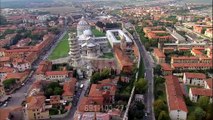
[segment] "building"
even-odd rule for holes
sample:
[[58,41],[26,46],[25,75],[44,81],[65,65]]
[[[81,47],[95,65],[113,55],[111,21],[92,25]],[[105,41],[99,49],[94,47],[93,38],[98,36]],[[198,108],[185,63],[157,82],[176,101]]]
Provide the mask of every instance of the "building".
[[67,77],[68,79],[69,74],[68,73],[70,72],[66,71],[48,71],[45,73],[46,79],[47,80],[55,80],[64,81]]
[[24,120],[24,113],[22,109],[22,106],[12,106],[14,107],[10,107],[2,108],[0,110],[0,120]]
[[75,78],[71,78],[71,80],[64,82],[63,89],[64,91],[62,95],[63,99],[63,100],[68,101],[72,101],[73,99],[74,94],[75,96],[75,88],[77,80]]
[[39,67],[38,65],[38,69],[37,67],[35,74],[36,72],[36,79],[39,80],[45,80],[46,79],[45,74],[46,72],[52,70],[52,62],[48,61],[42,61],[41,63],[40,61]]
[[207,28],[204,34],[205,35],[208,37],[213,38],[212,32],[213,34],[213,28]]
[[85,19],[86,18],[82,17],[77,26],[77,36],[78,36],[82,35],[84,31],[90,29],[90,25],[88,23]]
[[213,100],[213,93],[212,89],[197,88],[190,88],[189,93],[189,97],[191,101],[196,102],[198,101],[201,96],[204,96],[209,97],[210,102],[212,102]]
[[[77,26],[77,39],[80,46],[81,56],[85,58],[96,58],[101,56],[105,53],[111,52],[111,50],[108,44],[108,40],[107,37],[103,36],[104,37],[95,37],[92,32],[91,29],[91,28],[87,21],[83,18],[79,21],[79,22]],[[75,44],[75,50],[77,50],[78,49],[76,45],[77,45],[75,38],[71,38],[70,40],[70,44]],[[73,53],[74,51],[72,46],[69,53]],[[75,51],[75,53],[77,52],[79,51]]]
[[206,75],[202,73],[184,73],[183,78],[183,80],[184,84],[188,85],[192,85],[195,86],[193,85],[198,86],[204,86],[205,84]]
[[69,38],[68,38],[70,49],[69,55],[70,55],[72,63],[73,66],[78,67],[81,63],[79,62],[81,62],[80,47],[77,39],[76,38],[75,34],[72,34],[72,36],[69,32]]
[[114,54],[117,61],[119,70],[121,70],[126,73],[131,73],[131,72],[133,69],[133,62],[126,53],[119,48],[119,46],[115,46],[117,47],[114,47]]
[[172,69],[170,65],[166,63],[162,63],[161,65],[161,69],[162,73],[165,77],[167,75],[172,75]]
[[27,97],[27,102],[24,109],[25,113],[26,119],[31,120],[45,119],[49,119],[49,110],[46,110],[45,105],[45,100],[46,100],[45,96],[32,96],[28,98]]
[[205,80],[204,84],[205,82],[204,88],[207,89],[213,89],[213,81],[212,83],[213,79],[212,78]]
[[107,39],[108,39],[111,46],[114,47],[116,45],[120,45],[121,41],[122,38],[126,43],[126,45],[127,49],[131,49],[133,43],[131,39],[126,35],[128,34],[125,34],[122,30],[118,29],[114,29],[116,30],[107,30],[106,33]]
[[154,48],[153,55],[154,55],[156,59],[158,64],[165,63],[165,56],[163,52],[159,49],[158,48]]
[[183,97],[183,93],[182,93],[179,81],[177,77],[172,75],[168,75],[170,76],[165,76],[165,81],[166,79],[165,83],[166,87],[167,101],[169,111],[169,115],[171,119],[172,120],[186,120],[187,118],[187,116],[188,110]]
[[53,105],[57,106],[57,105],[61,104],[60,99],[61,101],[60,96],[61,95],[52,95],[54,96],[50,96],[50,104]]
[[104,102],[110,104],[110,103],[114,103],[114,99],[116,90],[117,87],[113,84],[109,83],[103,83],[99,84],[92,84],[88,97],[98,97],[102,98],[102,97],[104,98]]

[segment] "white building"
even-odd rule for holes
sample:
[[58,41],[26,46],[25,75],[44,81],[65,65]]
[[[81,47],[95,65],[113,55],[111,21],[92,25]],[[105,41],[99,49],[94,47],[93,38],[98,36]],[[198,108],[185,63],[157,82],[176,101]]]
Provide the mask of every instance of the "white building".
[[106,31],[106,35],[112,47],[115,45],[119,45],[121,43],[121,39],[124,39],[125,40],[127,44],[127,48],[131,48],[131,46],[133,43],[131,39],[121,30],[119,29],[115,29],[117,30],[108,30]]
[[47,71],[45,74],[46,80],[55,80],[64,81],[67,77],[68,79],[68,71]]
[[189,97],[191,101],[196,102],[198,101],[201,96],[204,96],[209,97],[211,103],[213,100],[213,90],[211,89],[197,88],[190,88],[189,93]]
[[90,25],[88,23],[85,19],[86,18],[82,17],[77,26],[77,36],[78,36],[82,35],[84,31],[90,29]]
[[186,120],[187,118],[187,116],[188,110],[183,97],[183,93],[182,93],[179,81],[177,77],[172,75],[168,75],[170,76],[165,76],[166,82],[166,87],[167,101],[169,113],[169,115],[171,119],[172,120]]
[[213,79],[211,78],[210,78],[206,80],[205,80],[204,84],[205,82],[204,88],[207,89],[213,89],[213,82],[212,84]]
[[184,73],[183,78],[183,80],[184,84],[189,85],[204,86],[205,85],[205,81],[204,80],[206,79],[206,75],[202,73]]
[[79,62],[81,62],[80,47],[77,39],[75,34],[72,34],[72,36],[69,32],[69,38],[68,38],[70,49],[69,56],[70,54],[72,65],[75,67],[80,66],[78,65],[82,63]]
[[20,59],[21,60],[15,60],[17,61],[13,62],[13,67],[18,69],[18,71],[23,71],[31,69],[31,65],[28,61]]
[[83,17],[79,22],[77,26],[77,35],[78,43],[80,46],[80,48],[81,56],[85,58],[96,58],[101,56],[105,53],[111,52],[111,50],[109,46],[107,37],[95,37],[92,32],[89,24]]

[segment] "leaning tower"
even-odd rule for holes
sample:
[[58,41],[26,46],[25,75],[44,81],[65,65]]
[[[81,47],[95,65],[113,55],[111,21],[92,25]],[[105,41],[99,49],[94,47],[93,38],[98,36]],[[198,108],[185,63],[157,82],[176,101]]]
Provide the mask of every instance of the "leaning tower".
[[70,49],[69,54],[71,59],[71,63],[73,67],[80,67],[81,62],[80,47],[78,43],[78,41],[75,33],[69,33],[69,38],[68,38]]

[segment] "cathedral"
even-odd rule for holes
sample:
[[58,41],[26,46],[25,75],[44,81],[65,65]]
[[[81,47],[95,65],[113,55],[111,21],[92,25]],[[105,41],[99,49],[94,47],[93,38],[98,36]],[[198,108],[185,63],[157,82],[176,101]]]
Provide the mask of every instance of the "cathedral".
[[111,51],[111,49],[110,49],[107,37],[95,37],[92,32],[89,24],[85,19],[83,16],[77,25],[77,36],[76,36],[78,40],[79,46],[80,44],[80,49],[81,57],[88,58],[97,58],[103,55],[103,54]]

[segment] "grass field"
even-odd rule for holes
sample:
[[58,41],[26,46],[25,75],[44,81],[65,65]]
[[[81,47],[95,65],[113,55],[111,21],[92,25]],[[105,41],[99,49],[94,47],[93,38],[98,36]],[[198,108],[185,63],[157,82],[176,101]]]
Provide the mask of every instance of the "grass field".
[[101,37],[105,36],[105,33],[102,32],[93,27],[92,28],[92,33],[93,33],[95,37]]
[[113,58],[114,58],[114,57],[113,53],[104,53],[102,57],[101,55],[101,58],[110,58],[108,59]]
[[58,59],[59,58],[66,57],[68,55],[69,51],[68,36],[68,35],[67,33],[58,44],[54,50],[53,51],[48,58],[50,60]]

